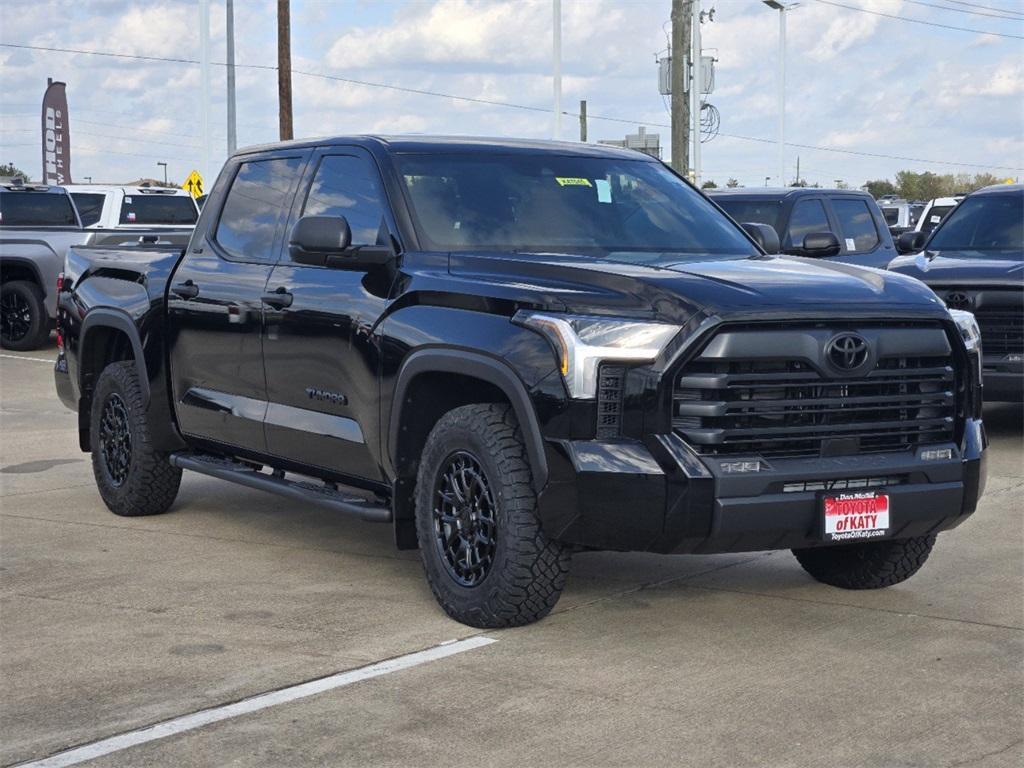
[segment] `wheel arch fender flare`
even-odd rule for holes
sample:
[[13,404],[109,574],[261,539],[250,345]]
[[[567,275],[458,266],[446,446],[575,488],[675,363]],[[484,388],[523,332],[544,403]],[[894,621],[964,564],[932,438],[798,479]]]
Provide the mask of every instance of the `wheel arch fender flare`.
[[538,493],[547,484],[548,467],[539,423],[531,399],[523,382],[510,366],[495,358],[479,353],[457,348],[432,348],[414,351],[402,365],[397,376],[387,433],[388,441],[388,458],[394,468],[398,463],[399,436],[407,390],[418,375],[426,373],[446,373],[462,375],[486,381],[502,391],[510,403],[519,423],[532,471],[534,488]]
[[[137,326],[126,312],[116,309],[104,307],[98,307],[89,311],[82,322],[81,335],[81,349],[83,353],[88,348],[90,332],[98,328],[111,328],[123,333],[128,338],[132,348],[135,365],[143,398],[144,405],[148,406],[150,398],[150,387],[143,345]],[[83,376],[81,368],[78,376]],[[83,386],[81,380],[78,385]]]

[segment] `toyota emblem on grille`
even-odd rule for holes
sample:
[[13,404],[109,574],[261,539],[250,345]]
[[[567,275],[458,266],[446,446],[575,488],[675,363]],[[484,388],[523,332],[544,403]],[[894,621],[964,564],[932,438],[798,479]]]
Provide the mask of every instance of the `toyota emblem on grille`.
[[861,336],[851,333],[836,335],[826,345],[825,352],[829,361],[835,368],[845,371],[852,371],[858,369],[866,363],[868,358],[869,348],[867,341]]
[[960,291],[951,291],[946,295],[945,300],[947,307],[951,309],[964,310],[970,309],[971,305],[971,300],[969,295]]

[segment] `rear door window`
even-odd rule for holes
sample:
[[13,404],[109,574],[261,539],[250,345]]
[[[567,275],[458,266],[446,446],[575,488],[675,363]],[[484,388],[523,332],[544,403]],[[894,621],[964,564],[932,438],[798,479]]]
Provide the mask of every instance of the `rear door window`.
[[816,233],[831,232],[827,214],[821,199],[805,199],[799,201],[795,204],[790,219],[787,237],[787,245],[801,247],[806,235]]
[[198,217],[197,209],[191,198],[185,195],[143,194],[130,194],[126,193],[122,205],[119,222],[125,225],[194,225]]
[[69,195],[44,192],[16,191],[3,191],[0,195],[0,224],[6,226],[61,227],[75,227],[79,224]]
[[241,163],[225,199],[214,238],[227,257],[241,261],[271,263],[276,261],[275,238],[290,209],[296,185],[304,166],[304,157],[290,157],[249,161]]
[[101,193],[73,193],[70,194],[78,211],[83,226],[89,226],[100,221],[103,209],[105,195]]
[[840,199],[832,199],[832,206],[839,224],[844,250],[851,253],[857,253],[870,251],[877,247],[880,241],[878,232],[870,209],[865,200],[855,199]]

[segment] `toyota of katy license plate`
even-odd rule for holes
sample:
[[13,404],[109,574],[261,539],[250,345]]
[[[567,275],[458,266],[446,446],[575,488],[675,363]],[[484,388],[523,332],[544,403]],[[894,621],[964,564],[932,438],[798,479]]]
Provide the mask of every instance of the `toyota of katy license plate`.
[[888,494],[870,490],[827,494],[823,496],[824,540],[828,542],[849,542],[867,540],[884,537],[890,532],[890,506]]

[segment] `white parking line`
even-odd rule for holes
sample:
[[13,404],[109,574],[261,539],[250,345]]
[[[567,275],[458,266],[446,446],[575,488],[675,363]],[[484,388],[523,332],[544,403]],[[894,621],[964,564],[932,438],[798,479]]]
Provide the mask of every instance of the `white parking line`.
[[22,360],[35,362],[46,363],[50,365],[54,365],[54,360],[50,359],[7,354],[0,353],[0,358]]
[[134,746],[199,728],[207,725],[321,693],[440,659],[497,642],[491,638],[479,636],[456,641],[451,641],[423,650],[356,669],[258,695],[230,704],[203,710],[70,749],[42,759],[20,764],[17,768],[54,768],[74,765]]

